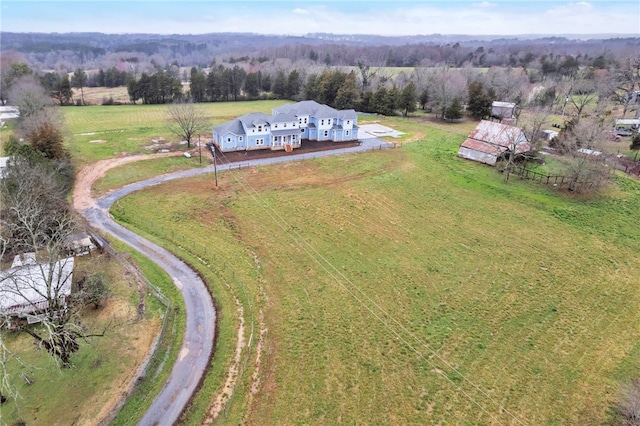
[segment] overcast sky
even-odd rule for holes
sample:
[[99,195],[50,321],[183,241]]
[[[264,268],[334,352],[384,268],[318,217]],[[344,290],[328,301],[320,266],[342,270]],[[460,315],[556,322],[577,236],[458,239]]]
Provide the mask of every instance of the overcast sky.
[[640,36],[640,0],[609,1],[605,0],[575,1],[519,1],[515,0],[469,1],[388,1],[367,0],[353,1],[211,1],[153,1],[149,0],[101,1],[86,0],[61,1],[0,0],[0,27],[2,31],[19,32],[88,32],[123,33],[198,34],[216,32],[250,32],[263,34],[300,35],[315,32],[343,34],[413,35],[424,34],[515,35],[528,34],[623,34]]

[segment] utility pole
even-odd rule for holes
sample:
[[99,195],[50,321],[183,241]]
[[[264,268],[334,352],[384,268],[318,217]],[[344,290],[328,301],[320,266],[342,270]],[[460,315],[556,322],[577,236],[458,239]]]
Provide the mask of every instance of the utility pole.
[[218,186],[217,167],[216,158],[216,148],[215,143],[214,145],[212,141],[213,158],[214,162],[214,168],[215,184],[216,189]]

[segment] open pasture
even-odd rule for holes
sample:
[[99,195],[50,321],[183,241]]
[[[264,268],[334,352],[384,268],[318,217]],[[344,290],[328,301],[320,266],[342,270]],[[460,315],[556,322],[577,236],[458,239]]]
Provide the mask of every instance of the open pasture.
[[[638,289],[640,234],[636,213],[640,208],[640,184],[621,176],[608,193],[588,200],[552,193],[545,187],[514,179],[508,184],[491,168],[456,158],[458,146],[465,136],[425,125],[423,139],[398,149],[222,173],[218,191],[208,175],[154,187],[121,200],[111,213],[134,229],[189,252],[194,264],[207,273],[215,296],[230,299],[227,293],[242,301],[249,349],[246,366],[223,419],[228,423],[269,424],[601,424],[608,422],[619,382],[640,374],[640,293]],[[256,363],[256,338],[262,322],[266,329],[260,363]],[[187,415],[190,423],[199,424],[204,408]],[[201,393],[195,405],[203,408],[211,397]]]

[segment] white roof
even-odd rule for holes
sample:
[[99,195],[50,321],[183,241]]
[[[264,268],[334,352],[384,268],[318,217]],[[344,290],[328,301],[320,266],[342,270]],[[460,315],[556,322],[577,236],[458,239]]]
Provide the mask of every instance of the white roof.
[[617,119],[616,121],[616,125],[622,124],[625,125],[640,125],[640,119]]
[[[19,313],[29,313],[39,309],[46,309],[48,300],[70,295],[71,291],[74,262],[75,258],[71,257],[54,262],[52,266],[48,263],[40,264],[28,264],[11,268],[5,271],[0,271],[0,312],[12,314]],[[48,286],[46,278],[51,271],[52,278]]]
[[498,101],[493,101],[492,106],[493,107],[504,107],[513,108],[515,107],[515,103],[506,102]]
[[586,155],[597,156],[601,155],[603,153],[600,151],[598,151],[585,148],[581,148],[577,150],[577,151]]
[[36,265],[36,256],[35,252],[30,252],[32,253],[27,253],[19,254],[15,256],[12,263],[11,268],[15,268],[24,266],[29,265]]

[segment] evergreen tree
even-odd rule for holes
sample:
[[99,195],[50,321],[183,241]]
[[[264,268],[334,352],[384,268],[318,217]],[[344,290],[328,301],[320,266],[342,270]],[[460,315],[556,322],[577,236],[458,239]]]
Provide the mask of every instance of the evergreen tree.
[[445,114],[445,118],[450,120],[459,119],[463,116],[462,106],[461,102],[459,98],[455,98],[451,103],[446,109]]
[[300,91],[302,85],[301,80],[300,74],[297,70],[293,70],[289,75],[287,80],[286,91],[286,97],[293,100],[297,96]]
[[406,117],[410,113],[416,111],[418,98],[417,96],[416,87],[415,83],[411,82],[403,89],[400,96],[399,107],[403,111],[403,115]]
[[636,133],[633,137],[632,139],[632,143],[630,145],[630,150],[635,151],[636,151],[635,159],[637,159],[638,153],[639,150],[640,152],[640,133]]
[[492,100],[486,92],[482,83],[475,81],[469,84],[468,89],[468,111],[474,119],[479,120],[488,117],[491,113]]
[[245,92],[250,98],[254,98],[258,97],[259,91],[260,90],[259,83],[259,74],[256,72],[252,72],[247,74],[245,81]]
[[318,91],[318,86],[317,88],[318,80],[318,74],[311,74],[307,77],[307,81],[304,87],[304,98],[308,100],[312,100],[317,99]]
[[359,97],[360,92],[357,86],[356,77],[355,73],[353,71],[348,74],[343,83],[338,90],[335,100],[335,108],[340,109],[355,109],[358,103]]
[[192,67],[190,71],[190,95],[194,102],[204,102],[206,99],[206,77],[203,71],[196,67]]
[[422,109],[424,110],[429,101],[429,92],[428,88],[425,88],[421,93],[419,97],[419,101]]
[[276,75],[272,88],[273,93],[280,99],[286,98],[287,92],[287,79],[283,70],[279,70]]
[[72,92],[69,78],[66,74],[59,78],[57,83],[52,94],[53,97],[58,101],[60,105],[67,105],[71,102],[72,96]]

